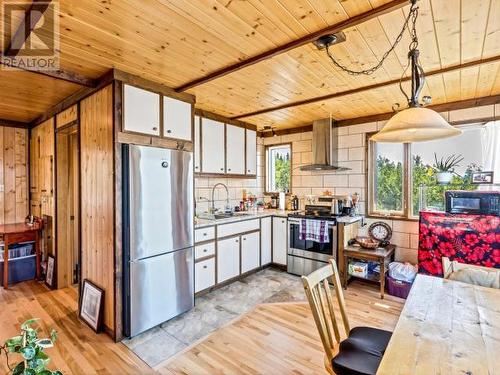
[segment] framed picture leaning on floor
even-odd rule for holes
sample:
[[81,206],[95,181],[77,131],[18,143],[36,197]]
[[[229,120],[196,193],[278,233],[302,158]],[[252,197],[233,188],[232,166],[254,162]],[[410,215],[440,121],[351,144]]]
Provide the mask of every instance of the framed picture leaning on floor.
[[94,331],[99,332],[101,328],[103,308],[104,290],[100,288],[87,279],[83,280],[81,295],[79,314],[79,318],[89,325]]
[[55,259],[52,255],[48,255],[47,261],[46,272],[45,282],[50,288],[54,288],[54,275],[55,263]]

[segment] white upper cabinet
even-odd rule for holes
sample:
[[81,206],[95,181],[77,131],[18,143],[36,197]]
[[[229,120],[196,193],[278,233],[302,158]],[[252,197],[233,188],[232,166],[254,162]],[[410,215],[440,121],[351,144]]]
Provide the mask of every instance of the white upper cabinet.
[[123,130],[157,136],[160,136],[160,95],[156,93],[125,84],[123,92]]
[[257,170],[257,144],[256,131],[247,129],[246,132],[246,174],[255,175]]
[[172,98],[164,96],[163,99],[163,136],[166,137],[189,141],[192,141],[192,104]]
[[195,121],[194,126],[194,171],[197,172],[201,172],[201,147],[200,126],[200,118],[199,116],[195,116],[194,121]]
[[202,164],[202,173],[214,173],[225,174],[225,156],[224,147],[225,143],[224,136],[224,124],[214,120],[203,118],[201,122],[201,132]]
[[231,174],[245,174],[245,129],[237,126],[226,124],[226,173]]

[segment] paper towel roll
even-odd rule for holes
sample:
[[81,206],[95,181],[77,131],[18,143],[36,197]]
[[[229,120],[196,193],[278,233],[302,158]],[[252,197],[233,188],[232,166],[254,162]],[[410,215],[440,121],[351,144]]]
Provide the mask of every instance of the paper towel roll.
[[279,209],[281,210],[285,210],[286,206],[286,196],[285,192],[280,192],[279,195]]

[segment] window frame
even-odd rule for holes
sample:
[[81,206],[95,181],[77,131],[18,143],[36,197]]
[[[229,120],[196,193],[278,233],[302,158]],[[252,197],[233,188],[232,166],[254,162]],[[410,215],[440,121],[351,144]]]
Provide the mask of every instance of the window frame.
[[292,173],[293,169],[292,166],[293,162],[292,157],[293,153],[292,148],[292,143],[288,142],[289,143],[284,143],[270,144],[265,146],[264,158],[265,168],[265,184],[264,195],[274,195],[278,193],[277,191],[268,191],[269,185],[269,177],[270,179],[269,170],[269,150],[275,148],[288,147],[290,151],[290,173],[289,192],[293,191],[292,190]]
[[[419,221],[419,215],[413,215],[413,209],[412,205],[413,201],[413,170],[411,154],[412,152],[412,143],[403,143],[403,214],[397,213],[392,213],[389,211],[376,211],[374,208],[374,153],[373,141],[369,139],[378,132],[366,133],[366,178],[367,200],[367,217],[402,220],[405,221]],[[479,125],[479,124],[472,122],[468,122],[457,127],[464,129],[468,126]]]
[[374,171],[374,157],[375,147],[373,147],[374,142],[369,139],[378,132],[366,133],[366,161],[366,182],[368,199],[367,216],[371,217],[414,221],[418,221],[418,217],[412,216],[411,213],[411,206],[409,203],[411,199],[411,165],[409,165],[411,159],[410,155],[411,151],[411,146],[408,142],[403,144],[403,200],[402,202],[403,208],[402,212],[390,211],[376,211],[374,205]]

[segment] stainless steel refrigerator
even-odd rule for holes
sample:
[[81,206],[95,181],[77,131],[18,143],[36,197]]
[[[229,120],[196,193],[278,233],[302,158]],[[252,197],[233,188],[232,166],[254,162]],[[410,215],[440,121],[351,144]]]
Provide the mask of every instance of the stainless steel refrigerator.
[[123,145],[123,208],[124,216],[123,225],[124,271],[124,334],[129,337],[134,336],[166,321],[192,308],[194,304],[194,234],[193,155],[189,152],[134,145]]

